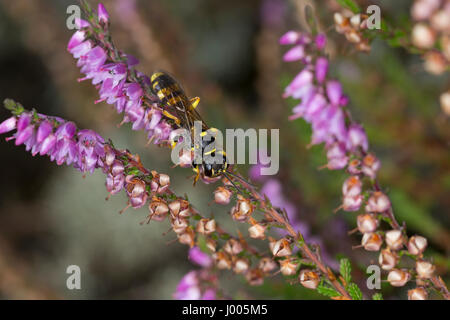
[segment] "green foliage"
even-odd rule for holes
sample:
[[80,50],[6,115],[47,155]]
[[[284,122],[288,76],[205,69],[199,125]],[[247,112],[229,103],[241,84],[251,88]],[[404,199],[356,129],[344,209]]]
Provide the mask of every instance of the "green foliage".
[[353,300],[362,300],[363,298],[362,292],[361,291],[358,286],[354,283],[350,283],[349,285],[348,283],[347,289],[348,293],[349,293]]
[[340,261],[340,273],[344,280],[345,280],[346,284],[349,284],[351,281],[351,266],[350,261],[346,258],[342,258]]
[[321,294],[328,297],[334,297],[341,296],[341,294],[337,292],[334,288],[332,288],[329,286],[324,284],[323,281],[322,281],[317,288],[317,291]]
[[383,300],[383,297],[381,293],[377,293],[372,296],[372,300]]
[[352,0],[337,0],[337,1],[342,7],[351,10],[354,14],[362,12],[358,4]]

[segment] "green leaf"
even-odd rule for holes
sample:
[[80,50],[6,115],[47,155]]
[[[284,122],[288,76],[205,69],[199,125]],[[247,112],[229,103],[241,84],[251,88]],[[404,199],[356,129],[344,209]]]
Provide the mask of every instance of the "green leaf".
[[347,285],[351,282],[351,265],[348,259],[346,258],[342,258],[340,261],[340,273],[341,275],[344,279]]
[[382,294],[381,293],[377,293],[372,296],[372,300],[383,300]]
[[337,1],[341,6],[350,10],[355,14],[361,12],[359,5],[352,0],[337,0]]
[[358,286],[354,283],[350,283],[349,285],[348,283],[347,289],[348,293],[349,293],[353,300],[362,300],[363,298],[362,292],[361,291]]
[[342,295],[339,293],[334,289],[330,287],[323,284],[323,282],[317,287],[317,291],[321,294],[328,297],[336,297]]

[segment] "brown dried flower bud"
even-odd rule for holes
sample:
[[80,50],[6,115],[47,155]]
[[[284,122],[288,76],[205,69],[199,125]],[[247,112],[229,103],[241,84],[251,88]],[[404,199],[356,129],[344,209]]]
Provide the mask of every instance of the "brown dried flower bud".
[[377,233],[365,233],[362,238],[362,239],[361,243],[365,250],[370,251],[379,251],[383,241],[382,237]]
[[269,239],[269,247],[273,255],[277,257],[281,257],[290,256],[292,253],[291,247],[289,241],[285,238],[278,240],[273,239]]
[[344,196],[348,197],[352,197],[359,196],[361,193],[362,189],[362,185],[361,181],[358,176],[354,175],[346,179],[344,183],[343,182],[342,191]]
[[432,277],[435,271],[436,267],[431,263],[427,261],[423,260],[420,260],[416,262],[416,270],[418,277],[423,279],[427,279]]
[[186,229],[189,225],[187,220],[178,217],[176,218],[171,218],[171,222],[173,231],[177,234],[181,234],[185,232]]
[[264,278],[264,275],[261,269],[257,268],[253,268],[248,271],[245,276],[246,276],[246,279],[249,284],[254,286],[258,285],[262,285],[264,281],[263,276]]
[[216,231],[216,223],[214,219],[212,219],[202,218],[204,219],[200,219],[196,227],[196,231],[201,234],[208,235]]
[[409,290],[408,293],[408,300],[427,300],[428,296],[428,294],[426,290],[422,287],[417,287],[417,288]]
[[170,212],[173,217],[188,218],[191,214],[190,210],[190,205],[188,201],[182,199],[178,199],[176,200],[171,202],[169,205]]
[[208,249],[212,252],[216,252],[217,242],[213,239],[208,238],[206,241],[206,245]]
[[212,256],[215,262],[216,266],[220,269],[230,269],[232,265],[230,257],[224,252],[220,251],[215,253]]
[[247,259],[241,258],[239,258],[234,261],[233,271],[238,274],[241,274],[247,272],[249,268],[249,263]]
[[450,116],[450,91],[448,91],[441,94],[440,99],[441,108],[446,115],[449,116]]
[[182,233],[178,235],[178,239],[180,243],[188,245],[191,247],[193,247],[195,243],[195,234],[193,229],[191,228],[187,228],[184,233]]
[[408,249],[409,254],[417,255],[422,254],[425,250],[427,246],[427,239],[421,236],[417,235],[411,237],[410,238],[407,245]]
[[261,259],[259,263],[259,267],[264,273],[268,273],[276,269],[277,267],[277,263],[273,260],[267,257],[265,257]]
[[232,193],[231,191],[224,187],[219,186],[214,192],[214,201],[219,204],[225,205],[229,204],[231,199]]
[[266,227],[258,223],[257,223],[249,227],[248,231],[251,238],[258,239],[265,239],[265,233]]
[[431,25],[435,30],[448,33],[448,30],[450,30],[450,17],[449,10],[442,9],[434,14],[431,18]]
[[389,248],[381,250],[379,257],[379,263],[382,269],[385,270],[392,270],[397,265],[398,261],[398,255],[394,252],[390,252],[392,251]]
[[401,230],[391,230],[386,232],[385,236],[385,240],[388,247],[392,250],[398,250],[402,248],[405,242],[405,238]]
[[361,14],[357,14],[353,15],[350,19],[350,21],[351,25],[356,29],[359,29],[362,19],[361,18]]
[[434,31],[427,24],[423,23],[418,23],[413,27],[412,34],[412,41],[414,45],[420,48],[425,49],[429,49],[433,47],[435,43],[436,39],[436,35]]
[[243,251],[243,248],[240,242],[235,239],[229,239],[225,244],[223,248],[225,251],[226,252],[231,255],[236,255]]
[[297,271],[298,266],[299,266],[298,262],[295,262],[295,260],[290,258],[287,258],[279,261],[280,266],[280,270],[283,275],[288,276],[294,275]]
[[150,217],[151,220],[160,221],[164,220],[168,213],[169,213],[169,209],[167,205],[164,201],[159,198],[153,196],[152,200],[149,205]]
[[311,289],[315,290],[318,286],[320,282],[320,278],[318,273],[313,271],[309,269],[304,269],[300,271],[299,278],[300,283],[305,287]]
[[362,39],[361,38],[360,33],[355,30],[351,30],[345,33],[345,35],[347,40],[352,43],[360,43]]
[[374,214],[366,213],[367,214],[362,214],[357,216],[357,225],[359,232],[363,233],[368,233],[375,232],[379,224],[378,220]]
[[393,269],[389,272],[387,280],[393,286],[397,287],[401,287],[405,285],[410,279],[410,274],[405,270],[395,269]]
[[439,75],[443,73],[447,70],[448,64],[448,62],[445,57],[441,52],[432,50],[427,52],[424,57],[425,62],[424,67],[425,70],[430,73],[435,75]]

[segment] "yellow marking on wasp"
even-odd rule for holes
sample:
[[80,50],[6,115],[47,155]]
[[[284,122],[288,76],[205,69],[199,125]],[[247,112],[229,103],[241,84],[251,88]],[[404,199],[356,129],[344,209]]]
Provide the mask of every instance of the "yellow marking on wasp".
[[157,73],[153,73],[151,77],[151,82],[152,82],[159,77],[165,74],[161,72],[155,72]]
[[216,148],[213,149],[209,151],[204,153],[205,155],[209,155],[213,153],[214,152],[216,152]]
[[195,97],[190,99],[192,109],[195,109],[198,105],[200,101],[200,98],[199,97]]
[[168,112],[164,110],[163,112],[163,116],[164,115],[169,118],[175,121],[175,123],[179,125],[180,124],[180,120],[179,119]]

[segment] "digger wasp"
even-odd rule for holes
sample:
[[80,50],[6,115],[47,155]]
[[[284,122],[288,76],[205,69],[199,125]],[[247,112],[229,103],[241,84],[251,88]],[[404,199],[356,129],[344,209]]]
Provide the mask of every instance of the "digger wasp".
[[[214,146],[215,138],[214,134],[219,130],[215,128],[209,128],[196,109],[200,100],[198,97],[189,99],[181,86],[173,77],[166,72],[162,71],[157,71],[152,74],[151,79],[151,91],[157,98],[163,110],[163,115],[172,120],[179,128],[183,128],[189,130],[191,137],[191,141],[194,141],[194,125],[195,121],[201,121],[202,125],[200,136],[202,138],[200,144],[192,143],[192,151],[201,150],[202,160],[201,164],[192,161],[192,167],[196,175],[194,179],[194,186],[201,175],[210,178],[216,178],[224,175],[239,192],[240,190],[231,180],[230,175],[241,180],[244,180],[227,169],[230,167],[228,163],[225,151],[220,147]],[[205,161],[206,156],[216,157],[217,154],[222,161],[217,162]],[[210,139],[204,139],[208,135]]]

